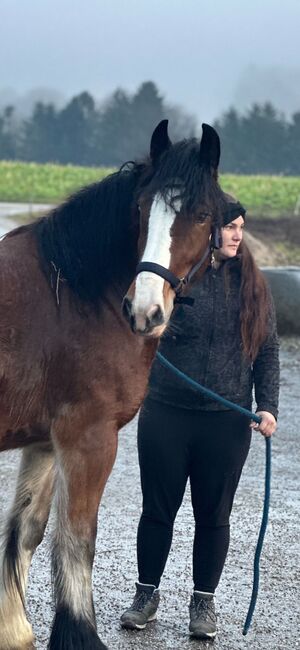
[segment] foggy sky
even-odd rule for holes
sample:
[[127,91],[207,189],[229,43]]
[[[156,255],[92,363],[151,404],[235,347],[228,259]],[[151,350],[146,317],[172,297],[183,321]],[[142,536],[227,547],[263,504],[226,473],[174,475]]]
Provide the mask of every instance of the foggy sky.
[[0,0],[0,92],[5,88],[10,88],[21,94],[37,87],[49,87],[58,91],[66,98],[87,89],[99,100],[103,100],[119,86],[133,93],[144,80],[153,80],[167,101],[178,104],[196,116],[199,121],[210,121],[234,103],[240,109],[257,100],[271,99],[277,107],[285,111],[300,110],[300,0],[161,0]]

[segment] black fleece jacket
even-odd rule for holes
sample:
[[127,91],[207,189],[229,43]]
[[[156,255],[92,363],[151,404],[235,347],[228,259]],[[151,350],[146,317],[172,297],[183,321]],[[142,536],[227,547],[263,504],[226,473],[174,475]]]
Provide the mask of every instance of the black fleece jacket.
[[[195,301],[193,306],[181,305],[175,308],[169,325],[160,342],[159,351],[172,363],[199,383],[241,406],[252,409],[252,391],[254,386],[257,409],[271,412],[277,419],[278,413],[279,375],[279,347],[273,302],[270,293],[269,333],[252,365],[243,353],[240,329],[240,301],[241,265],[239,257],[235,257],[224,262],[216,269],[209,267],[202,278],[191,287],[189,293]],[[165,368],[155,358],[151,371],[148,388],[150,397],[165,403],[190,409],[198,409],[207,411],[228,410],[224,406],[199,393],[169,370]]]

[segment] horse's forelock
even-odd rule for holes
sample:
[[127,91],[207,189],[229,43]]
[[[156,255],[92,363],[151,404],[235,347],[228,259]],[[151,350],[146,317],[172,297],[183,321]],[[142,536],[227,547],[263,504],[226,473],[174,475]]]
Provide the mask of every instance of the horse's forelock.
[[224,205],[224,196],[217,180],[217,172],[206,165],[201,165],[199,161],[199,141],[194,139],[184,140],[175,144],[164,152],[154,170],[153,176],[148,185],[144,188],[143,193],[152,197],[158,193],[162,196],[166,204],[175,207],[174,202],[180,200],[183,212],[187,217],[191,217],[200,210],[203,214],[203,218],[209,214],[216,225],[220,225],[222,209]]

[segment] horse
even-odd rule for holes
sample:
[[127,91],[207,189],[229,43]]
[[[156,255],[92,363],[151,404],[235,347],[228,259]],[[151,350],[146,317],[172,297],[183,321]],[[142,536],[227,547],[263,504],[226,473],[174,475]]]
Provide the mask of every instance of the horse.
[[55,606],[55,613],[48,646],[49,650],[102,650],[106,648],[97,633],[91,582],[99,503],[115,459],[119,429],[134,417],[146,392],[148,374],[159,340],[169,321],[175,301],[185,300],[186,285],[192,275],[201,274],[208,262],[212,227],[219,226],[224,198],[217,176],[220,153],[220,139],[212,127],[204,124],[201,142],[191,139],[171,144],[167,120],[162,120],[153,132],[148,157],[143,161],[129,162],[100,182],[83,188],[35,222],[19,227],[7,234],[0,244],[0,451],[21,447],[22,455],[14,501],[8,515],[4,529],[0,571],[0,650],[28,650],[35,647],[33,632],[25,612],[26,583],[32,555],[43,538],[51,503],[54,497],[56,522],[53,534],[51,560]]

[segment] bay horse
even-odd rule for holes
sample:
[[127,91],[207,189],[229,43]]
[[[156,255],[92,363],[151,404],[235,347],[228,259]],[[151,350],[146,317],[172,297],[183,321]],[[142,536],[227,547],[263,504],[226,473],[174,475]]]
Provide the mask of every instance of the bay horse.
[[193,139],[172,144],[168,135],[167,120],[163,120],[153,132],[149,157],[143,162],[129,163],[100,182],[82,189],[38,221],[9,232],[0,244],[0,450],[23,448],[15,498],[4,529],[0,571],[0,650],[28,650],[35,647],[33,633],[25,612],[26,584],[31,557],[44,534],[53,494],[55,498],[56,521],[52,544],[52,569],[56,609],[48,649],[53,650],[103,650],[107,648],[97,635],[91,583],[99,502],[116,455],[118,430],[134,417],[145,394],[149,370],[161,335],[166,327],[181,288],[196,270],[200,274],[208,261],[208,247],[212,226],[219,223],[224,197],[217,180],[220,146],[218,135],[212,127],[204,124],[201,143]]

